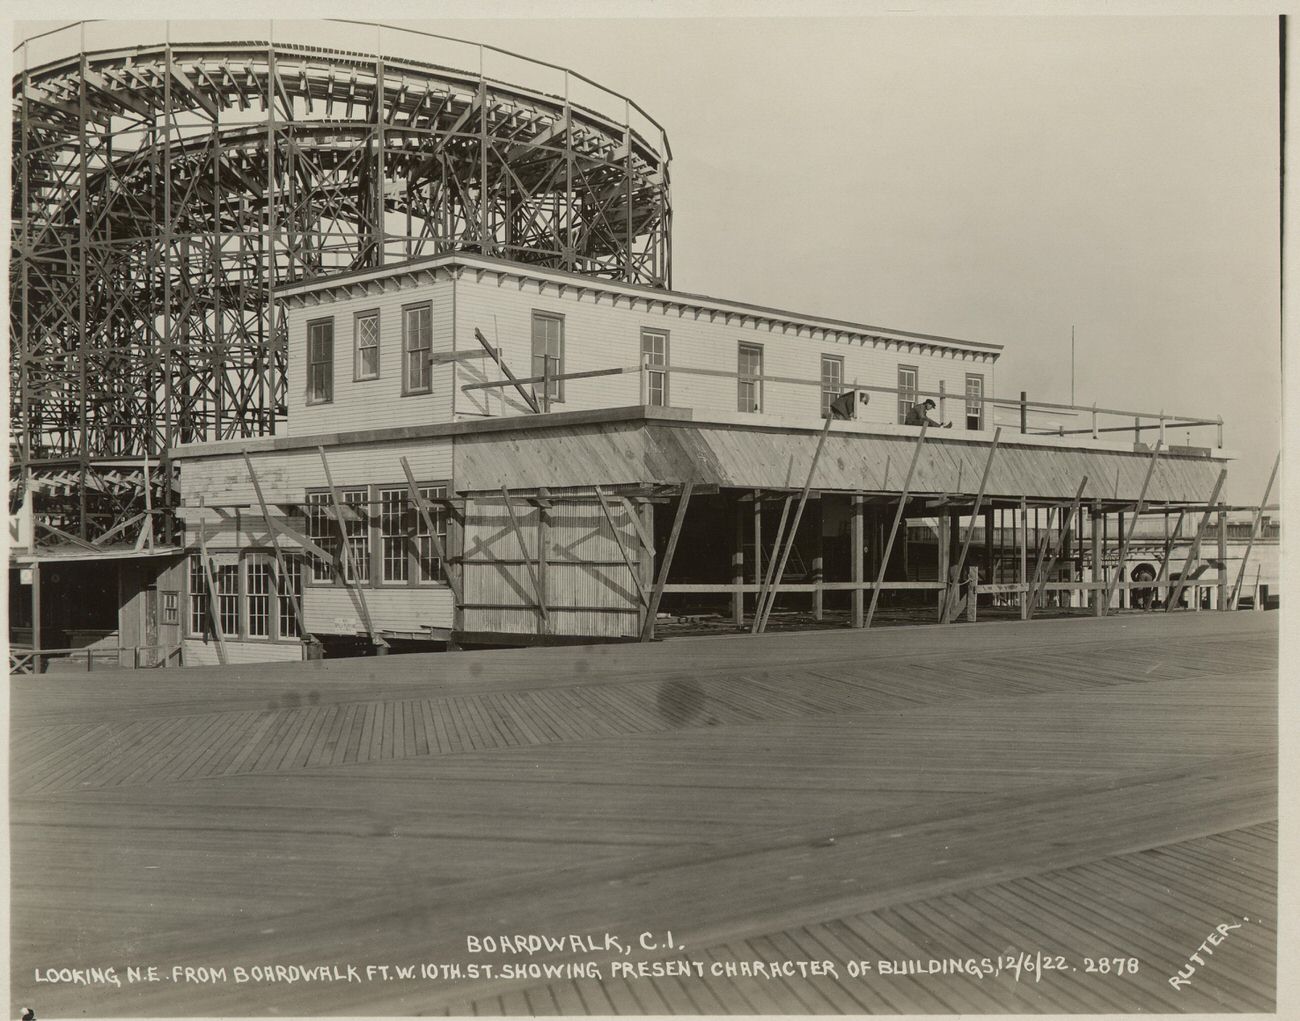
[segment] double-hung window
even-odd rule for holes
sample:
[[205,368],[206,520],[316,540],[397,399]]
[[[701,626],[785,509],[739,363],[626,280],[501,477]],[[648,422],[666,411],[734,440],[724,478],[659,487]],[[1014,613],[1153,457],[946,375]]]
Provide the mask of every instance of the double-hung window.
[[[416,522],[416,549],[420,582],[440,582],[445,580],[443,563],[437,554],[432,535],[423,515],[418,515]],[[445,508],[441,505],[429,508],[429,516],[441,546],[445,551],[447,539],[447,526]],[[446,497],[446,486],[426,486],[418,488],[423,500],[442,499]]]
[[[432,532],[425,517],[412,500],[407,484],[394,483],[363,487],[341,487],[339,491],[344,517],[342,531],[334,519],[328,492],[308,492],[308,536],[333,556],[340,553],[339,538],[344,539],[353,574],[346,577],[347,582],[370,586],[411,586],[445,581],[444,566],[438,554],[434,535],[445,550],[448,526],[445,505],[428,502],[446,499],[446,485],[417,485],[417,490],[426,505],[427,518],[432,524]],[[349,566],[345,557],[337,577],[331,564],[312,556],[312,581],[320,583],[335,583],[344,579]],[[281,597],[280,617],[290,612],[289,599]],[[296,574],[290,581],[300,591],[301,583]],[[374,512],[369,509],[373,498]]]
[[380,537],[381,581],[385,583],[407,583],[410,575],[409,565],[410,555],[408,538],[411,527],[411,508],[407,488],[385,488],[379,490],[380,510]]
[[[333,557],[338,551],[337,532],[331,516],[332,502],[329,492],[313,492],[306,495],[306,514],[307,538]],[[316,583],[327,583],[333,580],[333,569],[332,562],[314,554],[311,557],[311,580]]]
[[278,631],[281,638],[295,638],[300,636],[298,616],[295,606],[302,607],[302,558],[297,556],[284,556],[285,575],[278,578],[277,592]]
[[[342,489],[341,496],[344,519],[344,534],[350,559],[350,568],[352,574],[347,580],[365,584],[370,581],[370,546],[368,502],[368,489]],[[349,570],[349,563],[345,559],[344,568],[345,572]]]
[[307,323],[308,358],[307,369],[307,404],[329,403],[333,399],[334,324],[332,319],[323,319]]
[[738,411],[747,412],[762,412],[763,349],[760,345],[740,343],[738,349],[738,368],[737,372],[738,388]]
[[[443,568],[424,514],[411,504],[408,487],[380,488],[380,539],[382,563],[381,580],[386,583],[437,582],[444,580]],[[429,505],[427,501],[446,498],[446,486],[419,486],[418,491],[426,506],[426,512],[444,549],[446,540],[446,516],[442,505]]]
[[914,366],[899,365],[898,370],[898,421],[901,425],[906,422],[907,416],[918,399],[918,369]]
[[215,581],[218,599],[218,615],[223,635],[238,635],[240,631],[239,606],[239,564],[218,565],[215,569]]
[[431,304],[426,303],[403,308],[403,394],[429,393],[432,388],[432,321]]
[[543,389],[546,403],[565,401],[563,379],[553,378],[564,374],[564,317],[552,313],[534,312],[532,316],[532,375],[536,377],[549,377],[549,385],[533,383],[534,394]]
[[271,595],[273,571],[273,561],[264,554],[251,554],[246,559],[247,617],[247,637],[269,637],[271,633]]
[[[255,639],[275,640],[296,638],[301,634],[293,604],[294,593],[301,599],[302,557],[294,555],[285,556],[286,576],[282,580],[273,553],[266,550],[245,551],[239,562],[213,565],[212,577],[217,599],[217,615],[223,637],[234,640]],[[193,636],[209,635],[213,632],[206,574],[199,554],[192,554],[190,560],[188,633]],[[168,592],[165,596],[163,623],[178,623],[167,618],[166,608],[176,609],[178,593]]]
[[378,379],[380,364],[379,356],[380,320],[378,311],[369,311],[357,314],[354,321],[355,335],[354,341],[355,351],[354,378],[358,381]]
[[844,390],[844,360],[842,356],[822,354],[821,359],[820,375],[821,381],[821,417],[826,418],[831,416],[830,405]]
[[650,406],[663,407],[668,406],[668,354],[669,336],[667,331],[643,327],[641,331],[641,351],[646,369],[647,401]]
[[966,413],[966,426],[968,430],[977,431],[984,429],[984,378],[982,374],[967,373],[965,379]]
[[[343,520],[341,524],[335,518],[333,502],[328,491],[307,493],[307,513],[308,537],[326,552],[338,557],[345,581],[367,583],[370,578],[370,522],[367,488],[342,488],[339,499]],[[312,582],[329,583],[334,580],[333,564],[316,556],[312,556]],[[340,547],[340,537],[346,541],[346,548]]]
[[210,614],[207,581],[201,555],[196,553],[190,555],[189,587],[190,607],[189,632],[194,635],[202,635],[210,630]]

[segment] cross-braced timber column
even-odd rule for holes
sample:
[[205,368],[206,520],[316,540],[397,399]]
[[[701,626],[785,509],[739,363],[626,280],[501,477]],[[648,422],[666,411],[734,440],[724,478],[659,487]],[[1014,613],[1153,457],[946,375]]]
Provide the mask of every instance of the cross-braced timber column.
[[[566,69],[525,61],[555,73],[552,92],[517,86],[485,73],[481,54],[476,71],[385,53],[384,42],[422,53],[414,33],[350,28],[349,40],[373,32],[374,51],[324,49],[279,38],[295,29],[270,25],[268,42],[144,40],[128,49],[106,45],[100,23],[63,29],[67,45],[56,60],[21,43],[15,54],[12,300],[11,413],[17,479],[74,461],[83,476],[100,460],[148,456],[163,460],[174,443],[272,435],[285,415],[285,342],[275,288],[314,275],[457,250],[653,286],[671,285],[667,139],[648,116],[632,124],[633,103]],[[89,503],[80,509],[77,534],[91,532]]]

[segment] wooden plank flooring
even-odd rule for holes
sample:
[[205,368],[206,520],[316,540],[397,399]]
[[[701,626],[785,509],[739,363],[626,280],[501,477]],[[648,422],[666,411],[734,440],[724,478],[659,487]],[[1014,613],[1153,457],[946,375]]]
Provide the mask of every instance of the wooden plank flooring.
[[[1276,617],[1246,614],[1153,615],[875,631],[675,640],[646,647],[607,646],[11,680],[12,1000],[44,1016],[489,1013],[748,1013],[1265,1010],[1272,1004],[1276,863]],[[468,955],[467,934],[612,932],[625,942],[671,930],[697,961],[968,959],[1034,949],[1069,955],[1080,970],[1029,981],[956,976],[613,977],[608,954]],[[171,981],[171,966],[570,963],[587,960],[605,965],[600,979],[460,978],[195,984]],[[105,987],[33,981],[35,968],[157,964],[167,980]],[[1167,983],[1216,924],[1252,917],[1183,990]],[[1141,960],[1138,975],[1090,975],[1074,957],[1103,954]],[[636,950],[630,960],[668,959],[673,952]]]
[[[1273,895],[1277,854],[1277,824],[1260,825],[955,893],[689,950],[665,960],[703,963],[704,973],[646,979],[667,1009],[645,1010],[646,990],[633,1001],[624,978],[612,982],[611,1013],[1069,1013],[1131,1013],[1140,1007],[1165,1013],[1272,1011],[1277,933]],[[450,1014],[486,1015],[581,1013],[561,1006],[582,1001],[579,979],[443,1005]],[[746,977],[712,969],[724,962],[832,962],[835,974]],[[1205,970],[1173,986],[1169,982],[1220,923],[1234,927],[1211,954],[1201,950]],[[869,970],[850,976],[847,962],[865,962]]]

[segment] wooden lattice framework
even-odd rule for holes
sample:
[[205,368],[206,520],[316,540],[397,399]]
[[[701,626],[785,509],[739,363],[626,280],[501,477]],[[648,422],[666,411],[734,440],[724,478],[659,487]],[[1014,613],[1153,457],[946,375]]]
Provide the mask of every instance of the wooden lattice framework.
[[[42,475],[76,476],[75,495],[58,506],[59,528],[86,540],[114,528],[144,505],[144,473],[121,464],[148,456],[164,463],[173,443],[272,435],[285,416],[285,340],[275,289],[306,277],[457,249],[650,286],[670,287],[669,147],[661,128],[632,102],[564,69],[505,55],[557,73],[563,87],[554,94],[511,84],[483,73],[484,47],[460,43],[478,54],[478,71],[385,54],[377,26],[346,26],[350,38],[379,40],[370,52],[327,49],[282,40],[294,27],[268,26],[268,41],[179,42],[147,38],[128,48],[104,45],[106,23],[83,23],[64,30],[67,54],[49,61],[20,44],[15,51],[11,287],[11,504]],[[122,478],[136,471],[136,497],[124,508],[104,502],[92,479],[111,461]],[[399,46],[422,51],[415,33],[401,32]],[[169,509],[173,489],[164,487],[155,508]],[[52,508],[37,499],[37,518]]]

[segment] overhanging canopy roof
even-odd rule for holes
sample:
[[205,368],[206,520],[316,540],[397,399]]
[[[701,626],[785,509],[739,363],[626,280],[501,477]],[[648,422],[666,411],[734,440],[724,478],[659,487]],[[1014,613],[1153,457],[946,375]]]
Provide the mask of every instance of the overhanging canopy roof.
[[[694,482],[736,488],[799,488],[804,483],[818,441],[817,431],[750,427],[691,421],[635,420],[548,427],[527,419],[526,428],[464,434],[456,439],[456,490],[463,492],[499,491],[502,485],[522,489]],[[1151,458],[1150,451],[1056,446],[1004,441],[1000,444],[990,472],[987,493],[994,498],[1071,499],[1086,475],[1085,500],[1137,501]],[[916,445],[916,436],[834,431],[829,434],[812,486],[823,491],[900,492]],[[975,495],[988,456],[989,444],[931,433],[926,438],[910,488],[914,493]],[[1146,491],[1148,503],[1196,503],[1208,500],[1224,460],[1199,453],[1162,453]]]

